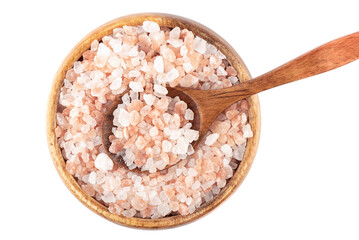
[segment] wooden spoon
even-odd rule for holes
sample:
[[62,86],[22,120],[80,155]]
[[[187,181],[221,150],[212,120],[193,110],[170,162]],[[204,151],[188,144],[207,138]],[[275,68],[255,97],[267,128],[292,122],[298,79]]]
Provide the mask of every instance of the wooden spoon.
[[[339,67],[349,63],[359,58],[359,32],[339,38],[327,43],[306,53],[271,71],[248,81],[228,88],[207,91],[178,87],[173,88],[167,87],[169,92],[168,95],[172,97],[179,96],[181,100],[185,101],[189,107],[194,111],[195,115],[192,128],[199,131],[199,139],[193,143],[193,147],[196,147],[201,140],[216,117],[228,107],[234,103],[244,99],[251,95],[282,85],[322,73]],[[119,162],[123,162],[117,155],[113,154],[108,151],[110,144],[109,137],[112,133],[113,113],[119,103],[123,103],[120,99],[111,105],[105,115],[102,128],[102,139],[104,147],[111,158]]]

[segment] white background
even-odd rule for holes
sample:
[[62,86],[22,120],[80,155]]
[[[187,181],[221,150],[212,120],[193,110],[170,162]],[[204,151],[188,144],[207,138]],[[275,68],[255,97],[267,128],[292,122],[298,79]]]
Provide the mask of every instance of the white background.
[[262,129],[260,145],[252,168],[241,187],[222,205],[212,213],[191,224],[173,229],[152,231],[132,229],[116,225],[94,214],[80,203],[65,187],[52,164],[47,148],[45,129],[45,114],[47,99],[53,77],[62,60],[74,45],[91,30],[108,21],[120,16],[138,12],[165,12],[185,16],[206,25],[222,36],[238,51],[254,77],[266,72],[303,53],[328,41],[359,30],[358,1],[303,1],[196,1],[192,0],[164,1],[105,1],[0,1],[1,36],[0,41],[0,88],[1,124],[0,217],[1,222],[0,239],[136,239],[219,239],[229,238],[249,239],[359,239],[359,123],[358,105],[359,101],[359,61],[330,72],[268,91],[260,94],[262,117]]

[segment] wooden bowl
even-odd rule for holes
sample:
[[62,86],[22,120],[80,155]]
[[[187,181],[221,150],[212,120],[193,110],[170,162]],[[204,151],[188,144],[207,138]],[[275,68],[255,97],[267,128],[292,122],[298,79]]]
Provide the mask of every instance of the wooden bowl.
[[86,206],[92,211],[109,220],[115,223],[131,227],[144,228],[167,228],[189,223],[208,213],[214,209],[231,195],[239,186],[247,175],[255,156],[259,140],[260,130],[260,113],[258,97],[254,95],[248,98],[249,104],[249,122],[252,127],[254,136],[248,140],[247,145],[243,159],[232,177],[227,183],[218,196],[211,202],[203,205],[192,214],[185,216],[178,215],[157,219],[129,218],[110,213],[106,207],[85,193],[72,175],[67,172],[65,166],[65,162],[55,135],[56,119],[60,88],[62,87],[66,71],[73,67],[73,63],[79,59],[84,51],[89,49],[92,41],[111,34],[114,28],[118,28],[125,25],[134,26],[142,25],[143,21],[148,20],[156,22],[161,26],[165,26],[171,28],[178,26],[182,29],[188,29],[198,36],[204,39],[217,47],[220,51],[226,55],[228,62],[237,70],[239,79],[242,82],[248,81],[251,77],[248,70],[238,54],[235,51],[227,42],[214,32],[208,28],[194,21],[181,17],[173,15],[158,13],[144,13],[121,17],[111,21],[97,28],[82,39],[70,52],[66,57],[60,66],[54,78],[48,102],[47,115],[47,121],[46,125],[48,145],[53,162],[60,176],[70,191]]

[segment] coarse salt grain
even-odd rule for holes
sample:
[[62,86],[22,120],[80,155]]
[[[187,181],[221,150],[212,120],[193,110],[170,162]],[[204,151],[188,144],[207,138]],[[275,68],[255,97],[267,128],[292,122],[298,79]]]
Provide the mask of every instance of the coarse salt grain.
[[172,148],[172,145],[170,141],[165,140],[163,141],[162,142],[162,148],[163,152],[170,152]]
[[174,80],[178,77],[179,77],[179,74],[176,68],[172,68],[167,74],[167,80],[168,82],[172,82]]
[[154,69],[159,73],[163,73],[164,69],[164,64],[162,56],[157,56],[154,61]]
[[213,133],[206,137],[205,144],[210,146],[215,143],[218,138],[219,138],[219,134],[217,133]]
[[117,89],[121,88],[122,84],[122,78],[117,78],[113,80],[110,86],[110,89],[113,90],[119,90]]
[[185,113],[185,116],[184,116],[186,120],[193,120],[194,118],[194,113],[191,109],[187,109]]
[[223,144],[225,145],[222,145],[220,149],[221,149],[221,150],[225,155],[227,157],[232,157],[233,155],[233,149],[227,144]]
[[206,50],[206,46],[207,42],[203,39],[199,37],[196,37],[193,42],[194,46],[194,50],[202,54],[204,54]]
[[160,30],[160,28],[158,24],[154,22],[150,21],[144,21],[142,26],[145,31],[151,33],[159,32]]
[[150,94],[145,94],[144,93],[143,98],[146,104],[151,106],[151,104],[152,106],[156,98],[154,95]]
[[144,90],[141,83],[139,82],[130,82],[129,85],[130,89],[136,92],[143,92]]
[[122,109],[119,109],[118,119],[118,123],[123,127],[128,127],[130,124],[130,116],[129,112],[124,109],[120,108]]
[[103,153],[100,153],[96,158],[95,163],[94,163],[96,168],[103,172],[108,172],[106,171],[112,170],[113,166],[113,161],[109,158],[107,154]]
[[161,85],[155,84],[154,87],[154,91],[160,94],[165,95],[169,92],[168,91],[167,88]]

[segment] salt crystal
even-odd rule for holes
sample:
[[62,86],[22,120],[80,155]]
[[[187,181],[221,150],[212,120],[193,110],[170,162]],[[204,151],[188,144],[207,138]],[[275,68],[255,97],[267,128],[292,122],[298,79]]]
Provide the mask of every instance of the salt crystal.
[[112,203],[116,202],[116,198],[114,196],[112,192],[108,192],[110,193],[106,193],[102,198],[102,200],[106,203]]
[[242,113],[241,116],[241,124],[244,125],[247,123],[247,115],[244,113]]
[[128,53],[128,56],[132,57],[136,57],[137,56],[139,52],[138,51],[138,46],[137,45],[133,47],[128,51],[127,55]]
[[97,122],[94,118],[87,114],[86,114],[84,115],[83,115],[82,119],[89,125],[93,127],[97,125]]
[[161,200],[164,202],[168,203],[170,200],[165,191],[161,191],[159,195]]
[[227,157],[231,158],[233,155],[233,149],[227,144],[223,144],[225,145],[222,145],[220,149],[221,149],[221,150],[225,155]]
[[151,110],[151,106],[149,105],[144,106],[141,110],[140,113],[142,116],[147,116],[148,114]]
[[168,140],[163,140],[162,143],[162,151],[165,152],[170,152],[172,148],[172,146],[171,142],[167,141]]
[[217,75],[220,76],[226,76],[227,74],[226,70],[221,66],[220,65],[217,69]]
[[249,138],[253,137],[253,133],[251,129],[251,126],[249,124],[245,124],[247,125],[243,126],[242,130],[243,132],[243,137],[245,138]]
[[129,87],[135,92],[143,92],[144,90],[140,82],[133,82],[133,81],[129,83]]
[[94,70],[96,71],[91,71],[90,76],[90,78],[94,80],[99,79],[101,79],[105,77],[105,74],[102,72],[98,70]]
[[134,91],[130,91],[130,95],[131,101],[138,100],[139,93]]
[[154,69],[159,73],[163,73],[164,69],[164,64],[162,56],[157,56],[154,61]]
[[131,58],[131,64],[134,66],[138,66],[140,64],[140,60],[139,57],[134,57],[136,58]]
[[212,201],[213,199],[213,195],[211,191],[210,191],[206,193],[204,197],[205,201],[208,202]]
[[149,131],[149,135],[152,137],[156,136],[159,132],[157,127],[153,126],[155,127],[152,127]]
[[185,182],[187,187],[191,187],[193,183],[194,179],[193,176],[188,176],[185,178]]
[[169,37],[171,39],[178,39],[180,36],[180,28],[178,27],[173,28],[170,32]]
[[122,211],[122,212],[121,214],[125,217],[129,217],[127,218],[134,217],[135,213],[136,215],[136,210],[132,208],[131,209]]
[[192,214],[195,210],[196,209],[194,205],[190,205],[188,208],[189,212],[189,214]]
[[186,203],[188,206],[192,203],[193,199],[192,197],[187,197],[186,202]]
[[123,95],[121,99],[122,99],[123,104],[128,105],[130,104],[131,100],[129,94],[128,95],[127,93]]
[[186,140],[190,143],[197,140],[199,137],[199,131],[194,130],[190,129],[186,131],[184,131],[184,136]]
[[155,165],[157,169],[162,170],[167,166],[165,165],[167,165],[165,161],[161,160],[156,162],[155,161]]
[[224,170],[226,173],[226,177],[225,178],[227,179],[232,177],[233,175],[233,170],[230,166],[226,165],[228,166],[224,166]]
[[201,90],[209,90],[211,85],[211,83],[210,82],[206,82],[201,86]]
[[71,109],[70,114],[69,112],[69,116],[73,118],[79,116],[80,110],[81,109],[74,107],[76,108]]
[[118,118],[118,123],[123,127],[128,127],[130,124],[130,116],[129,112],[124,109],[121,108],[119,111]]
[[177,195],[177,199],[181,202],[184,203],[185,202],[187,198],[185,194],[183,193],[179,193],[181,194]]
[[202,54],[204,54],[206,50],[206,46],[207,42],[203,39],[199,37],[196,37],[193,41],[193,49],[198,52]]
[[218,50],[214,55],[218,58],[221,59],[225,59],[226,57],[223,53]]
[[200,181],[196,180],[192,186],[192,190],[198,190],[199,189],[201,185]]
[[208,78],[210,82],[213,82],[214,83],[218,81],[218,76],[214,74],[211,74]]
[[178,48],[182,46],[183,42],[181,39],[170,39],[166,41],[174,47],[174,48]]
[[108,59],[108,63],[114,68],[116,68],[120,67],[121,61],[119,57],[117,56],[113,56]]
[[142,75],[141,74],[139,71],[135,70],[131,70],[128,74],[129,77],[132,78],[136,78]]
[[96,51],[98,48],[99,43],[97,39],[95,39],[91,44],[91,49],[92,51]]
[[176,68],[172,68],[167,74],[167,80],[168,82],[172,82],[174,80],[178,77],[179,77],[179,74]]
[[231,77],[228,77],[228,81],[229,79],[231,83],[234,84],[238,82],[238,78],[233,76],[229,76]]
[[210,44],[207,44],[206,54],[212,54],[216,53],[217,49],[214,45]]
[[147,144],[145,139],[141,136],[139,136],[135,142],[135,144],[138,149],[138,150],[142,150],[146,145]]
[[157,208],[157,210],[161,216],[165,216],[171,212],[171,210],[170,206],[166,203],[164,203],[160,204]]
[[186,46],[181,46],[180,51],[180,55],[182,56],[186,56],[188,52],[188,48],[187,50]]
[[224,180],[221,180],[217,182],[217,186],[220,188],[223,188],[226,184],[226,180],[222,179]]
[[169,123],[173,118],[171,114],[167,113],[163,113],[162,116],[163,119],[166,124],[170,124]]
[[167,88],[161,85],[155,84],[154,87],[154,91],[160,94],[164,95],[168,94],[168,90],[166,89]]
[[83,68],[81,62],[78,61],[74,63],[74,67],[72,68],[74,68],[74,72],[77,74],[79,74],[83,72]]
[[91,184],[96,184],[96,172],[94,171],[90,173],[89,176],[88,182]]
[[198,172],[193,168],[189,168],[188,171],[188,175],[190,176],[194,176],[192,177],[197,176]]
[[184,130],[188,130],[191,129],[192,125],[192,123],[188,123],[184,126],[183,127],[182,129]]
[[215,143],[218,138],[219,138],[219,134],[218,133],[214,133],[209,135],[208,135],[205,141],[205,144],[209,146],[210,146]]
[[153,105],[156,98],[154,95],[150,94],[144,94],[143,97],[144,100],[147,105]]
[[181,137],[182,132],[179,130],[172,130],[172,132],[170,134],[170,138],[171,140],[175,140],[179,139],[180,135]]
[[190,87],[197,84],[199,80],[199,79],[191,74],[188,74],[184,76],[180,81],[180,85],[183,87]]
[[187,155],[193,155],[191,154],[195,153],[195,151],[192,145],[190,144],[189,144],[187,152]]
[[111,39],[109,42],[109,43],[111,47],[115,53],[120,53],[123,47],[122,44],[122,40],[118,39]]
[[157,196],[153,196],[155,197],[150,198],[150,204],[156,206],[160,205],[161,203],[161,201],[159,197]]
[[191,109],[187,109],[185,113],[184,119],[185,117],[186,120],[190,120],[190,121],[194,119],[194,113]]
[[150,21],[144,21],[142,26],[145,31],[151,33],[159,32],[160,31],[160,27],[159,26],[156,22]]
[[189,61],[188,63],[184,63],[183,66],[184,69],[186,73],[188,73],[192,71],[193,67]]
[[177,141],[177,145],[176,143],[177,149],[177,153],[180,154],[186,154],[188,149],[188,143],[185,139],[184,137],[179,137]]
[[107,59],[110,55],[112,51],[104,44],[102,43],[100,43],[98,47],[97,54],[99,56],[103,57]]
[[56,116],[57,124],[61,126],[67,123],[67,121],[64,116],[60,113],[57,113]]
[[117,78],[113,80],[110,86],[110,89],[113,90],[117,90],[121,87],[122,83],[122,78]]
[[114,165],[112,160],[108,157],[108,155],[104,153],[100,153],[99,156],[98,154],[94,163],[96,168],[103,172],[108,172],[106,171],[112,170],[113,166]]
[[157,83],[161,83],[159,84],[163,83],[163,84],[167,82],[168,81],[167,78],[167,74],[163,73],[159,73],[157,76],[157,77],[155,81]]
[[117,193],[116,198],[119,200],[126,200],[128,196],[127,191],[123,188]]

